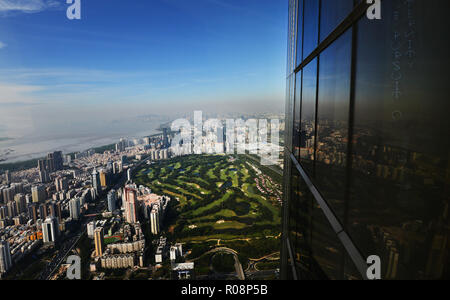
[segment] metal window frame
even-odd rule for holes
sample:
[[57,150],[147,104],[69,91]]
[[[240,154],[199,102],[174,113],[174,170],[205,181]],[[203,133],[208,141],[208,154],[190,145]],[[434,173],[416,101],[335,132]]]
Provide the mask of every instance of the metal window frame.
[[[356,60],[356,48],[357,22],[363,17],[370,5],[363,1],[354,0],[354,7],[351,13],[320,43],[320,20],[321,6],[322,0],[319,4],[318,39],[319,44],[316,49],[305,58],[289,75],[295,76],[309,63],[317,57],[317,76],[319,76],[319,55],[328,47],[350,28],[353,26],[351,52],[351,75],[350,91],[349,134],[352,134],[354,108]],[[348,255],[361,275],[363,279],[367,279],[367,264],[363,257],[338,219],[333,211],[317,189],[308,175],[297,160],[292,151],[285,146],[285,159],[290,161],[284,167],[291,169],[294,164],[319,206],[344,247]],[[289,213],[288,208],[291,200],[290,192],[291,188],[290,184],[290,180],[284,180],[284,186],[285,196],[283,214],[283,226],[282,253],[281,257],[282,267],[282,279],[287,279],[287,255],[291,260],[291,266],[294,278],[297,279],[292,253],[292,248],[288,237],[285,230],[288,228]],[[291,178],[291,170],[284,170],[286,178]],[[317,77],[316,90],[316,107],[318,104],[317,97],[319,81]],[[350,160],[347,160],[348,164],[351,162],[351,149],[349,147],[347,155]],[[298,44],[298,20],[296,20],[297,31],[296,42],[296,47]],[[351,148],[352,141],[352,135],[349,135],[349,144]],[[347,178],[351,176],[347,169]],[[304,27],[303,23],[302,30],[302,37],[303,35]],[[289,111],[290,115],[295,112]],[[292,138],[292,133],[288,138]],[[295,58],[297,57],[295,49]],[[346,222],[346,216],[344,222]]]

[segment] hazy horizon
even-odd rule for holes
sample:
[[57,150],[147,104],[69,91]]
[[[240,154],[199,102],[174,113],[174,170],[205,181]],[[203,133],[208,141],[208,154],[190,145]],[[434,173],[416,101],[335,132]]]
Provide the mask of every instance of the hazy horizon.
[[[67,1],[45,0],[0,0],[0,120],[0,154],[10,147],[23,148],[32,143],[52,144],[59,139],[63,148],[77,142],[150,132],[156,124],[150,125],[132,121],[143,115],[157,115],[164,119],[170,119],[182,114],[192,114],[194,110],[218,113],[241,113],[284,112],[286,44],[287,2],[271,1],[198,0],[186,2],[171,0],[135,1],[81,1],[81,20],[68,20],[66,16]],[[44,151],[43,147],[27,151],[33,153]]]

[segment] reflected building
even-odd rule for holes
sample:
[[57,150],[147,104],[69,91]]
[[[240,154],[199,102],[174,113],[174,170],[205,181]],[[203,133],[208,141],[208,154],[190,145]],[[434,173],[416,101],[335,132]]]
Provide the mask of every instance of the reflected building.
[[289,0],[289,25],[286,104],[285,195],[283,210],[283,239],[281,276],[285,279],[365,279],[367,269],[366,259],[372,255],[380,256],[382,279],[450,279],[449,203],[450,161],[449,148],[449,119],[446,115],[450,108],[448,80],[443,75],[449,66],[449,44],[447,31],[450,21],[446,15],[450,8],[449,1],[399,0],[381,1],[382,20],[370,20],[366,17],[367,1],[340,0]]

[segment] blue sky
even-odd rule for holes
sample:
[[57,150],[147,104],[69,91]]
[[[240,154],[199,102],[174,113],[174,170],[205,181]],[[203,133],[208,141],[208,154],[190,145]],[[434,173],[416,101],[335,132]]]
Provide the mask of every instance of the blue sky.
[[255,103],[259,109],[283,111],[284,98],[287,27],[287,1],[271,0],[81,0],[82,20],[67,20],[66,15],[67,4],[63,1],[51,0],[0,0],[0,103],[4,119],[8,114],[8,126],[40,128],[40,123],[65,122],[76,116],[88,119],[96,116],[100,113],[116,117],[126,109],[130,114],[169,113],[180,110],[206,109],[245,111],[255,109]]

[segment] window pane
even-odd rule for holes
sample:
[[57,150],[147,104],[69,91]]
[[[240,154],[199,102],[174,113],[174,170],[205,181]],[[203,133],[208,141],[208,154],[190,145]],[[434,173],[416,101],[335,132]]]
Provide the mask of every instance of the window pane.
[[449,113],[450,109],[448,76],[442,76],[442,70],[448,70],[450,49],[447,30],[450,26],[450,20],[446,14],[450,9],[450,1],[445,0],[427,1],[410,1],[392,0],[382,2],[382,20],[375,23],[364,18],[359,22],[357,53],[355,103],[355,120],[353,144],[351,199],[349,206],[349,229],[353,239],[364,255],[378,255],[382,258],[382,279],[427,279],[448,278],[450,269],[448,250],[450,240],[448,228],[449,192]]
[[304,207],[305,201],[304,194],[300,188],[300,175],[297,169],[294,166],[292,170],[291,185],[291,200],[289,204],[289,227],[290,225],[289,238],[292,246],[293,246],[292,250],[295,262],[296,268],[298,273],[300,273],[302,268],[306,267],[301,265],[304,260],[301,256],[306,255],[306,251],[304,247],[305,241],[306,231],[309,227],[304,218],[308,216],[304,214],[309,211]]
[[303,50],[303,58],[305,58],[317,47],[318,43],[318,23],[319,5],[319,1],[315,0],[304,0],[304,27]]
[[296,66],[298,66],[302,61],[302,56],[303,50],[302,52],[303,40],[303,0],[299,0],[298,3],[298,20],[297,39],[297,62]]
[[300,146],[300,119],[301,97],[301,77],[302,71],[301,71],[296,74],[296,84],[295,97],[294,114],[293,121],[294,119],[293,132],[293,154],[297,157],[299,156]]
[[317,59],[313,59],[303,70],[302,100],[301,117],[300,148],[300,160],[303,167],[308,172],[310,176],[314,175],[313,171],[314,151],[315,132],[316,106],[317,71]]
[[321,4],[320,29],[320,41],[322,41],[343,21],[351,11],[353,6],[353,0],[322,0]]
[[347,160],[348,127],[350,100],[351,44],[352,38],[351,29],[344,34],[320,55],[319,68],[319,81],[317,123],[317,137],[315,174],[317,187],[334,211],[338,218],[343,220],[344,212],[344,200],[347,188],[346,164]]
[[293,100],[293,81],[294,75],[292,74],[287,78],[286,97],[286,108],[285,106],[286,114],[286,119],[285,130],[286,130],[284,142],[285,147],[291,151],[292,151],[292,140],[291,135],[292,137],[293,121],[293,117],[292,113],[294,105]]
[[329,279],[341,279],[342,277],[344,265],[343,256],[343,248],[342,244],[326,218],[322,210],[314,200],[311,213],[312,215],[312,236],[311,240],[312,256]]
[[330,226],[321,209],[316,204],[315,200],[295,167],[292,170],[292,181],[293,195],[290,208],[290,240],[293,247],[293,254],[295,258],[297,274],[300,279],[340,279],[343,267],[342,252],[342,246],[335,233]]

